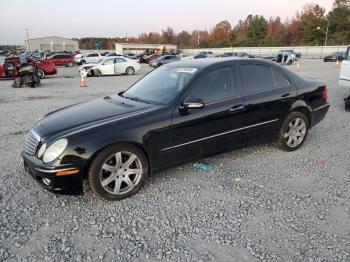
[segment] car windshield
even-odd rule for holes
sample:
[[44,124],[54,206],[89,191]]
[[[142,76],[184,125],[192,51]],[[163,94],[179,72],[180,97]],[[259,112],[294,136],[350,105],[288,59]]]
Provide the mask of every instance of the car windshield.
[[176,97],[186,85],[194,76],[198,72],[197,68],[190,68],[167,66],[163,66],[155,70],[150,73],[137,82],[125,92],[122,95],[123,97],[141,102],[157,104],[164,105],[168,104],[176,98]]

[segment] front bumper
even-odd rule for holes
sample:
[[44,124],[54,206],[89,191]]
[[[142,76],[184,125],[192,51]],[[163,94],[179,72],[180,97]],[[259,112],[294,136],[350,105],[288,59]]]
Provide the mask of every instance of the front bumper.
[[46,75],[56,75],[57,74],[57,70],[58,69],[54,68],[50,70],[45,70],[47,71],[44,70]]
[[[24,163],[25,171],[31,175],[41,186],[48,190],[52,192],[61,193],[71,193],[78,194],[82,193],[83,189],[83,173],[82,168],[78,166],[68,165],[52,167],[47,166],[42,162],[34,156],[29,155],[23,151],[21,155]],[[63,173],[62,172],[71,173],[73,174],[60,176],[58,175]]]

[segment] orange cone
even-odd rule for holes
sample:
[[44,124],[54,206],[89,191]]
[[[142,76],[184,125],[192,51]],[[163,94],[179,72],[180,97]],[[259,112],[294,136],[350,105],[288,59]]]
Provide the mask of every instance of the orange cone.
[[336,64],[336,68],[340,68],[340,64],[338,59],[337,58]]
[[296,72],[300,72],[300,63],[298,61],[296,68]]
[[87,85],[84,77],[82,73],[80,83],[80,87],[83,88],[87,87]]

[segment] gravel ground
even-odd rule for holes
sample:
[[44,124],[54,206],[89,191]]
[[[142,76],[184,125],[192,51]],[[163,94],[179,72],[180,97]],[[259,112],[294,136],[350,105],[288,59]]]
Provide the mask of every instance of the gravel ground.
[[150,69],[145,66],[139,75],[130,77],[122,76],[87,79],[88,88],[80,88],[76,68],[59,68],[59,74],[42,81],[42,87],[33,89],[29,88],[14,89],[10,87],[11,81],[0,81],[0,152],[1,156],[0,165],[0,261],[129,261],[211,261],[350,261],[350,153],[349,112],[345,112],[342,100],[346,92],[336,87],[339,72],[334,63],[306,60],[301,62],[301,75],[312,78],[325,80],[328,86],[331,108],[325,120],[311,130],[305,145],[296,152],[288,153],[281,151],[272,145],[262,145],[219,155],[202,160],[214,166],[212,173],[195,171],[191,162],[151,176],[139,194],[119,202],[106,202],[95,197],[87,186],[85,195],[79,196],[55,195],[42,189],[23,171],[20,155],[24,145],[26,131],[48,111],[70,104],[91,99],[124,89]]

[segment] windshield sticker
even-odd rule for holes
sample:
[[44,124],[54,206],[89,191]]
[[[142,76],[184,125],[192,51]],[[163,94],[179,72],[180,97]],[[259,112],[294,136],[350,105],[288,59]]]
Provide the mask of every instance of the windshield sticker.
[[197,68],[178,68],[177,71],[179,73],[189,73],[194,74],[197,70]]

